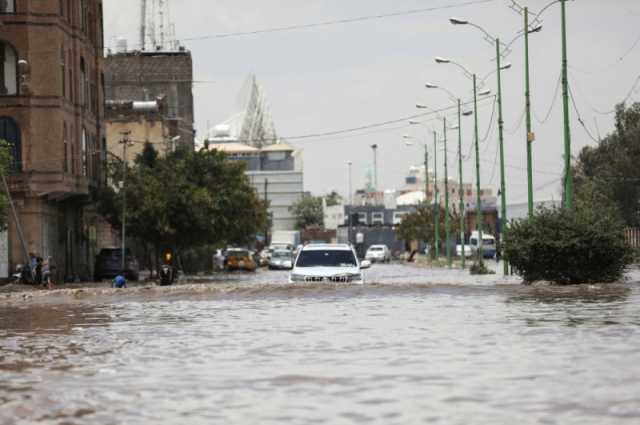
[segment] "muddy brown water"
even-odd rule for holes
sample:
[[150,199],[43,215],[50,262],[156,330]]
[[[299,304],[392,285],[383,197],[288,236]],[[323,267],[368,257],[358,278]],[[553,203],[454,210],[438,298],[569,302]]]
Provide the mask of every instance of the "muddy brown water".
[[311,284],[285,285],[286,273],[239,274],[200,278],[199,282],[168,288],[135,288],[123,292],[101,288],[20,294],[0,300],[0,424],[352,424],[481,424],[640,424],[640,283],[640,273],[630,273],[628,283],[567,288],[529,287],[496,276],[473,278],[457,271],[433,271],[398,265],[373,267],[364,286]]

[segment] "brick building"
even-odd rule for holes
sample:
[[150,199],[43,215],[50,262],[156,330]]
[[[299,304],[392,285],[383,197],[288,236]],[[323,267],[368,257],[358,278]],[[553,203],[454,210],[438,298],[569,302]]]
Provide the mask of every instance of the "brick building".
[[56,259],[60,274],[90,276],[93,255],[95,251],[96,217],[91,208],[90,189],[101,184],[104,145],[103,108],[103,17],[101,0],[3,0],[0,4],[0,136],[10,144],[13,158],[12,169],[8,181],[24,236],[23,245],[13,219],[9,220],[8,239],[8,257],[11,269],[25,260],[25,250],[44,256],[52,255]]
[[194,147],[194,105],[192,89],[193,83],[193,66],[191,53],[181,48],[176,51],[134,51],[130,52],[124,51],[108,55],[105,62],[105,85],[106,99],[110,101],[153,101],[159,98],[165,99],[166,105],[165,121],[169,129],[168,138],[174,139],[179,143]]

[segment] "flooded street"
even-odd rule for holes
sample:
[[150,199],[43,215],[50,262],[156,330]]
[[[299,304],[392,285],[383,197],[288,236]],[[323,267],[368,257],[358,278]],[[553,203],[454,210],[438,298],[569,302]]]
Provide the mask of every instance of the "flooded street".
[[363,423],[398,424],[438,423],[447,424],[640,424],[640,284],[640,276],[634,272],[628,284],[566,288],[528,287],[494,276],[474,278],[456,271],[433,271],[402,265],[374,266],[363,286],[315,284],[285,285],[287,272],[261,272],[256,275],[215,276],[193,290],[179,287],[39,297],[26,301],[15,299],[0,303],[0,424],[13,424],[317,424]]

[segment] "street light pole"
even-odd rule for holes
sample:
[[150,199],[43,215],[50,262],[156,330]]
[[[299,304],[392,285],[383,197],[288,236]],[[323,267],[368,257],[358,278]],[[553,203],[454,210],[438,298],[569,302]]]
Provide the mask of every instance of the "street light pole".
[[460,231],[462,250],[461,266],[464,271],[465,268],[465,246],[464,215],[464,202],[463,179],[462,155],[461,112],[461,103],[460,99],[457,99],[458,113],[458,144],[459,178],[459,203],[460,225]]
[[[498,104],[498,116],[499,138],[500,161],[501,181],[501,209],[500,232],[500,237],[501,245],[503,240],[504,230],[507,224],[506,195],[505,169],[504,164],[504,136],[503,131],[504,127],[502,101],[501,67],[501,60],[500,43],[499,38],[496,38],[496,51],[498,96],[497,100]],[[508,273],[508,265],[506,261],[503,261],[503,271],[506,276]]]
[[478,117],[477,96],[477,77],[475,73],[473,75],[473,86],[474,108],[474,137],[475,141],[476,171],[476,225],[478,233],[478,246],[477,253],[478,261],[482,262],[483,257],[482,250],[483,241],[482,234],[482,209],[480,191],[480,165],[479,142]]
[[434,216],[435,234],[435,256],[437,260],[439,257],[439,219],[440,211],[439,198],[439,194],[437,176],[437,134],[434,130],[433,134],[434,138],[434,208],[435,212]]
[[450,234],[449,211],[449,201],[448,178],[448,165],[447,142],[447,122],[446,117],[443,120],[444,148],[444,171],[445,207],[445,250],[447,258],[448,267],[451,268],[452,264],[452,260],[451,256],[449,240]]
[[530,219],[533,215],[533,188],[532,155],[532,143],[534,140],[534,136],[532,132],[531,107],[530,90],[529,52],[529,14],[528,7],[524,7],[524,16],[525,24],[524,29],[525,51],[525,97],[526,119],[527,145],[527,167],[528,189],[528,213]]
[[573,207],[573,173],[571,167],[571,138],[570,129],[569,106],[568,78],[567,39],[566,16],[566,0],[561,0],[562,42],[562,75],[563,97],[564,127],[564,158],[565,166],[564,203],[565,208],[570,209]]
[[376,193],[378,190],[378,179],[377,158],[377,153],[378,145],[374,143],[371,147],[373,151],[374,171],[374,189]]
[[121,260],[121,271],[124,275],[126,267],[126,219],[127,203],[126,188],[127,166],[128,165],[127,158],[127,148],[131,142],[129,139],[130,131],[126,131],[121,133],[123,136],[119,143],[123,144],[123,168],[122,193],[123,198],[122,215],[122,226],[121,233],[122,231],[121,252],[122,257]]
[[425,202],[428,203],[429,197],[428,193],[429,191],[429,186],[428,165],[428,161],[429,163],[428,154],[428,149],[427,144],[425,139],[424,149],[425,151],[424,161],[425,171]]
[[352,163],[350,160],[348,163],[348,194],[349,206],[347,210],[348,218],[348,243],[351,244],[352,239],[351,235],[352,229],[352,206],[353,202],[352,197]]

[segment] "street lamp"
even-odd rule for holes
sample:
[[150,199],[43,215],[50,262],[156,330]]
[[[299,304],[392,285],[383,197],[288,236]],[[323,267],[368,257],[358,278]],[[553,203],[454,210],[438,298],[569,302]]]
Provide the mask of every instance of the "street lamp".
[[[478,233],[478,261],[482,263],[482,214],[480,192],[480,165],[479,142],[478,117],[478,113],[477,98],[479,94],[477,84],[477,77],[475,73],[471,73],[463,66],[448,59],[438,57],[435,59],[438,64],[454,64],[463,71],[466,75],[470,74],[473,84],[474,121],[474,138],[476,167],[476,226]],[[490,94],[490,90],[485,90],[479,95]]]
[[[460,232],[462,249],[461,268],[465,269],[465,247],[464,214],[464,200],[462,158],[462,144],[461,117],[472,115],[473,111],[468,111],[462,112],[460,98],[455,96],[452,92],[445,88],[428,82],[425,86],[430,89],[438,89],[443,91],[457,104],[458,116],[458,122],[457,126],[449,128],[452,130],[458,130],[458,157],[459,179],[459,196]],[[448,187],[447,189],[447,199],[448,197]],[[489,94],[490,90],[485,92]],[[446,204],[448,205],[448,198]]]
[[[450,22],[455,25],[463,24],[472,26],[481,31],[484,35],[486,40],[494,42],[496,51],[496,59],[497,87],[498,91],[497,95],[498,109],[499,150],[500,156],[500,184],[501,206],[501,217],[500,236],[503,236],[503,229],[507,222],[506,197],[506,183],[504,161],[504,127],[502,97],[502,88],[501,71],[511,67],[510,63],[501,64],[502,55],[501,48],[500,39],[492,36],[482,27],[473,23],[459,19],[450,19]],[[508,264],[504,261],[504,275],[508,274]]]
[[348,232],[347,236],[349,245],[351,245],[352,241],[351,232],[352,234],[352,209],[353,203],[352,192],[353,194],[352,187],[352,162],[350,161],[347,163],[348,167],[348,192],[349,206],[347,210],[348,214]]

